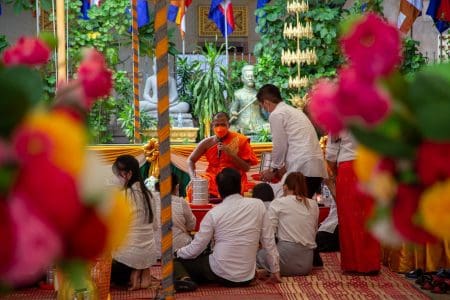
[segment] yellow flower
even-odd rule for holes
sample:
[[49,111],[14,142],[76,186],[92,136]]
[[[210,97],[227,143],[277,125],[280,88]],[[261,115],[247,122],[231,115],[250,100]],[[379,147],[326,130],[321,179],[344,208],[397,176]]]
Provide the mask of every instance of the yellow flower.
[[110,210],[107,214],[105,218],[106,223],[109,230],[109,234],[107,244],[107,250],[113,251],[120,247],[125,240],[128,233],[129,226],[132,220],[132,216],[131,209],[123,192],[117,190],[113,194],[113,204]]
[[[84,160],[86,140],[86,133],[82,123],[77,121],[65,113],[56,111],[49,112],[37,111],[28,116],[23,126],[27,130],[41,132],[47,136],[51,141],[53,147],[50,158],[55,165],[75,177],[78,176],[83,166]],[[29,146],[34,149],[36,145],[31,144]]]
[[422,222],[425,229],[436,236],[442,239],[450,239],[450,179],[445,180],[447,181],[437,183],[426,190],[422,195],[419,205],[419,212],[422,218]]
[[376,201],[382,204],[389,204],[393,199],[396,193],[397,189],[397,185],[395,180],[393,176],[388,172],[375,172],[368,183],[368,188],[370,192],[375,198]]
[[380,156],[375,152],[361,145],[358,145],[356,160],[354,164],[354,169],[359,181],[365,183],[369,181],[372,175],[374,170],[380,159]]
[[100,33],[98,32],[91,32],[87,33],[87,35],[88,39],[93,40],[100,36]]

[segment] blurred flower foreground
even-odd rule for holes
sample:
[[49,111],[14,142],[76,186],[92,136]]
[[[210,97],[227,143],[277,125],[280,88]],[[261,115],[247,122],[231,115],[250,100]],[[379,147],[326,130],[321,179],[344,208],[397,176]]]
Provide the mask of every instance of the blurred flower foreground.
[[313,87],[309,109],[314,121],[330,134],[337,134],[342,130],[349,130],[360,143],[355,170],[358,176],[362,189],[374,198],[376,206],[373,216],[368,224],[375,235],[384,242],[390,244],[398,244],[405,241],[422,244],[450,238],[450,64],[428,65],[412,76],[402,76],[398,70],[401,60],[401,39],[397,29],[375,14],[370,13],[348,22],[343,27],[343,34],[340,41],[342,50],[347,59],[347,64],[340,69],[336,80],[320,80]]
[[75,79],[58,86],[56,96],[50,107],[42,103],[43,85],[38,69],[47,63],[51,54],[49,44],[38,38],[22,37],[17,43],[3,52],[0,64],[0,89],[2,93],[0,104],[2,115],[0,126],[0,284],[7,287],[20,286],[34,282],[43,275],[49,266],[56,265],[62,276],[76,288],[83,288],[88,284],[89,264],[118,246],[125,236],[127,206],[124,198],[117,192],[105,190],[103,178],[96,178],[96,168],[101,163],[86,152],[88,135],[85,123],[86,114],[96,100],[108,95],[112,88],[112,78],[102,55],[93,49],[86,50]]

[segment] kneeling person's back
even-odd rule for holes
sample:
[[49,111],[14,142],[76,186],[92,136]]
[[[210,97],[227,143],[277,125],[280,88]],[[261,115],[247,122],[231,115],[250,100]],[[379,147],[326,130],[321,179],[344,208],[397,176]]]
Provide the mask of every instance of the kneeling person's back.
[[[259,242],[267,251],[267,259],[271,273],[279,273],[279,256],[276,247],[273,232],[264,205],[259,199],[245,198],[240,195],[240,174],[233,169],[226,168],[217,175],[216,179],[223,202],[208,212],[201,222],[199,230],[191,244],[178,250],[176,255],[183,259],[198,259],[209,243],[213,238],[213,250],[208,259],[208,266],[216,278],[212,280],[206,277],[206,281],[216,281],[223,282],[222,278],[228,282],[239,283],[245,283],[251,281],[255,274],[256,258]],[[189,274],[196,277],[205,277],[198,274]]]

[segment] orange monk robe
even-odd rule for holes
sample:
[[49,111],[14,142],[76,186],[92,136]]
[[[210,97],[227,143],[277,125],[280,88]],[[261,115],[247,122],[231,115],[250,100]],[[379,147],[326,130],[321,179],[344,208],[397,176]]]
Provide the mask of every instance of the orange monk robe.
[[[217,145],[215,144],[206,151],[205,155],[208,162],[208,166],[205,174],[199,175],[209,181],[209,194],[215,197],[219,197],[217,186],[215,180],[217,174],[223,169],[228,167],[238,170],[241,175],[241,182],[242,192],[247,191],[249,186],[247,178],[246,172],[235,165],[231,157],[223,150],[219,159]],[[229,132],[222,142],[225,145],[235,154],[243,160],[253,166],[257,164],[258,160],[251,147],[249,138],[241,134],[230,131]],[[187,190],[188,199],[192,199],[192,188],[190,185]]]

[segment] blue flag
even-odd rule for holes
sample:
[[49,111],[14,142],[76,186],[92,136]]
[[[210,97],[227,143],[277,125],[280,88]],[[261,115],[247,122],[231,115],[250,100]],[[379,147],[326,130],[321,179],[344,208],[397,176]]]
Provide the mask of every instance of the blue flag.
[[[136,10],[137,8],[137,18],[138,28],[142,27],[150,23],[150,18],[149,13],[148,4],[146,0],[138,0]],[[130,8],[126,8],[126,12],[131,15],[131,13]],[[131,25],[128,31],[128,32],[132,32],[132,27]]]
[[88,10],[89,10],[91,5],[90,4],[90,0],[82,0],[82,4],[80,10],[81,16],[79,17],[85,20],[89,20],[88,14]]
[[145,0],[138,0],[137,3],[137,18],[138,26],[139,28],[146,25],[150,23],[150,20],[148,6],[148,2]]
[[257,8],[260,8],[267,4],[267,3],[271,1],[269,0],[258,0],[257,3]]
[[[221,32],[223,36],[228,35],[228,36],[234,31],[235,25],[234,21],[233,8],[232,4],[230,0],[223,0],[225,1],[217,0],[212,0],[208,17],[211,20],[217,25],[217,27]],[[225,11],[227,16],[227,24],[225,24]]]
[[442,17],[438,14],[441,4],[442,6],[441,0],[430,0],[430,1],[426,14],[432,17],[434,21],[436,27],[439,32],[442,33],[447,30],[450,26],[450,23],[444,20],[440,19]]
[[[257,3],[257,4],[256,8],[258,9],[263,7],[269,2],[271,1],[269,0],[258,0]],[[257,15],[256,17],[256,22],[258,25],[258,19],[259,19]]]

